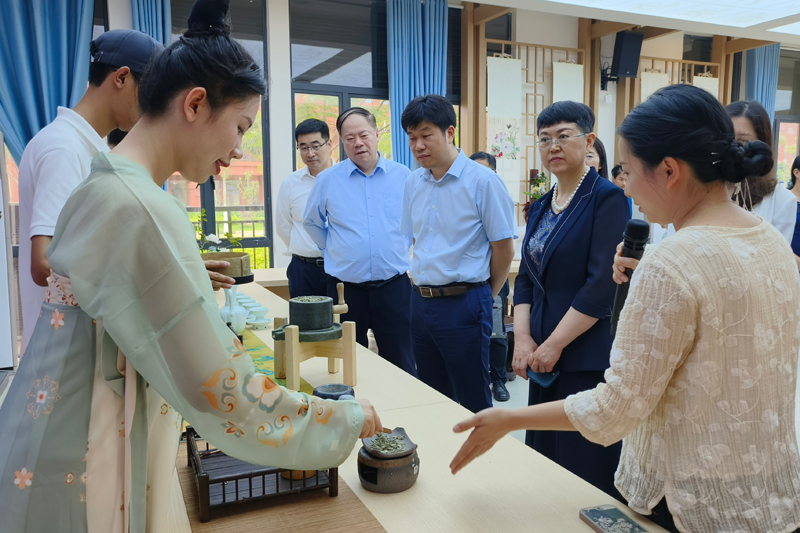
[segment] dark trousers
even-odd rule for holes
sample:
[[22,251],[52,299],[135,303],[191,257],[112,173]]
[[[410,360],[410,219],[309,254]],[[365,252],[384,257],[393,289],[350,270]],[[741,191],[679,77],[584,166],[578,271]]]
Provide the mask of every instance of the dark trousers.
[[417,291],[413,291],[411,300],[412,328],[412,342],[420,380],[472,411],[476,412],[492,406],[489,378],[489,349],[492,326],[492,301],[491,288],[489,284],[466,291],[466,294],[451,297],[423,298]]
[[489,361],[490,381],[493,383],[497,382],[506,383],[507,379],[506,359],[508,351],[508,341],[504,338],[491,338],[490,347],[490,356]]
[[[408,275],[404,274],[379,287],[372,287],[362,284],[345,283],[344,295],[349,311],[341,316],[341,322],[354,321],[356,325],[356,341],[367,348],[368,344],[367,330],[372,329],[378,346],[380,356],[415,377],[417,373],[411,343],[410,297],[411,287]],[[328,295],[334,299],[334,303],[339,303],[336,285],[341,280],[328,276]]]
[[504,323],[505,310],[507,306],[507,299],[510,291],[508,279],[499,293],[500,305],[498,309],[493,309],[493,313],[499,313],[500,317],[499,324],[493,324],[493,329],[490,347],[490,379],[492,383],[498,382],[505,383],[507,380],[507,357],[509,345],[506,335],[506,327]]
[[[621,448],[621,441],[607,447],[593,443],[586,439],[577,431],[566,432],[558,431],[526,431],[526,441],[527,445],[611,496],[625,502],[614,485],[614,476],[619,463]],[[586,372],[562,372],[549,388],[544,388],[531,381],[529,387],[529,405],[535,405],[553,401],[566,399],[568,395],[595,388],[597,384],[604,381],[604,371],[588,371]]]
[[[289,293],[292,298],[302,296],[324,296],[328,294],[328,281],[329,276],[324,272],[324,267],[303,261],[293,256],[287,270],[287,275],[289,287]],[[334,298],[334,304],[338,301]]]

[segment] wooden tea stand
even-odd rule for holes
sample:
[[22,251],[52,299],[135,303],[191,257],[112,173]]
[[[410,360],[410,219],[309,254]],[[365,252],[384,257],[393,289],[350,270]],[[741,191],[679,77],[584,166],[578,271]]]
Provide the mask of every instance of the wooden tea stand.
[[[343,360],[343,383],[355,387],[357,383],[356,356],[356,322],[349,321],[342,324],[342,337],[338,339],[315,342],[300,342],[300,331],[298,326],[294,325],[285,326],[285,340],[274,340],[274,363],[275,377],[285,379],[287,388],[299,391],[300,385],[300,363],[316,357],[328,358],[328,370],[330,374],[339,373],[339,360]],[[338,304],[333,306],[334,322],[339,324],[341,314],[349,312],[344,297],[344,283],[337,283]],[[276,330],[288,322],[287,318],[274,318],[274,325]]]

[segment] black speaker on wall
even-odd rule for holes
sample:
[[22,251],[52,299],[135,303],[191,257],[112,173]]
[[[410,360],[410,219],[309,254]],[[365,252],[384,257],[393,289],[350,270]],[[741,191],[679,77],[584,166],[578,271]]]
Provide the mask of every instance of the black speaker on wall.
[[616,33],[616,38],[614,51],[610,74],[611,78],[634,78],[638,77],[639,62],[644,34],[639,32],[624,31]]

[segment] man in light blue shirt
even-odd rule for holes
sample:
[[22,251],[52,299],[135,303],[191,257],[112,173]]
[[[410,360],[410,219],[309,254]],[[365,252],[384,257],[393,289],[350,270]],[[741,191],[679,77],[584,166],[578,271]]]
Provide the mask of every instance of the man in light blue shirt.
[[337,127],[348,159],[320,173],[309,197],[304,218],[304,227],[311,238],[324,253],[325,272],[329,275],[328,294],[336,299],[336,283],[345,282],[345,293],[349,311],[340,318],[355,321],[357,342],[368,346],[367,330],[372,329],[382,357],[416,377],[416,367],[411,346],[410,295],[411,285],[407,275],[410,241],[400,230],[405,181],[410,172],[406,166],[384,159],[378,151],[378,137],[375,117],[364,108],[350,108],[341,114],[337,121]]
[[408,133],[411,150],[422,168],[412,173],[406,182],[401,231],[415,242],[410,274],[414,283],[411,306],[412,322],[412,341],[419,379],[475,412],[492,406],[489,378],[489,354],[493,301],[505,283],[514,254],[513,239],[517,237],[514,205],[504,184],[494,172],[470,159],[454,145],[456,115],[450,102],[439,95],[428,95],[413,99],[402,113],[402,127]]

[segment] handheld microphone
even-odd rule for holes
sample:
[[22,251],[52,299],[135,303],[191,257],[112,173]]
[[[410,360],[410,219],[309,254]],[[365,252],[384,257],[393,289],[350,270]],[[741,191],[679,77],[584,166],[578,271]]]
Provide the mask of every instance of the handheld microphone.
[[[633,258],[639,260],[643,254],[645,245],[649,239],[650,227],[648,223],[642,220],[632,219],[627,222],[623,238],[623,246],[622,257]],[[617,286],[612,310],[611,321],[611,335],[615,337],[619,317],[624,305],[628,293],[630,280],[633,270],[627,268],[624,274],[628,277],[629,281]]]

